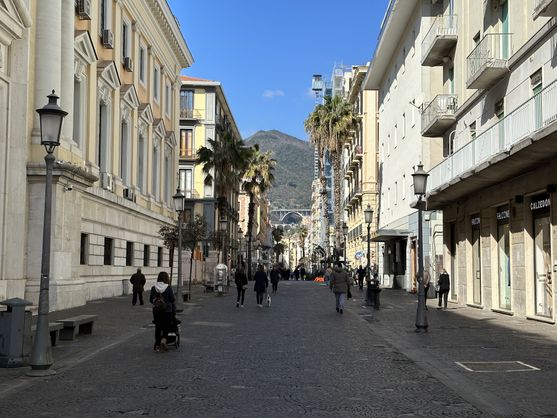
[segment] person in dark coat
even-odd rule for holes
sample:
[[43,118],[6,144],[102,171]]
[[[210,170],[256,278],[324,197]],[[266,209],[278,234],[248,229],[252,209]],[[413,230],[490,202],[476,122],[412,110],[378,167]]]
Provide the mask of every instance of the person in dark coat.
[[274,265],[270,273],[270,278],[272,286],[272,289],[273,293],[276,293],[278,288],[278,283],[281,277],[279,269],[277,265]]
[[443,308],[447,310],[447,304],[448,296],[450,289],[450,279],[449,275],[445,269],[442,269],[437,283],[439,288],[438,293],[439,295],[438,308],[442,308],[442,299],[443,301]]
[[298,267],[296,267],[294,271],[294,278],[295,280],[299,280],[299,274],[300,272]]
[[146,279],[142,272],[140,268],[138,268],[136,273],[133,274],[130,279],[130,283],[132,284],[133,295],[132,300],[132,305],[135,306],[139,297],[140,305],[144,305],[144,301],[143,297],[144,287],[146,283]]
[[244,263],[238,267],[235,273],[235,282],[237,289],[237,298],[236,307],[244,308],[244,303],[245,293],[248,283],[248,279],[245,270]]
[[305,268],[302,266],[300,269],[300,280],[305,280],[306,272]]
[[358,282],[359,290],[362,291],[363,291],[363,284],[366,273],[365,269],[360,265],[356,272]]
[[342,268],[342,262],[338,262],[334,269],[332,275],[330,287],[335,295],[336,303],[336,311],[343,315],[344,306],[346,299],[347,295],[350,290],[350,278],[347,272]]
[[255,284],[254,285],[254,291],[256,292],[257,304],[258,307],[262,308],[263,301],[264,295],[268,286],[268,281],[267,274],[265,273],[263,265],[260,264],[254,277]]
[[[149,302],[153,304],[153,314],[155,325],[155,342],[154,349],[158,352],[167,350],[166,342],[167,342],[168,333],[172,324],[173,313],[175,312],[175,299],[173,291],[169,284],[169,276],[165,271],[161,271],[158,276],[157,281],[151,289]],[[159,300],[161,296],[164,301],[163,306],[159,308],[157,301]]]

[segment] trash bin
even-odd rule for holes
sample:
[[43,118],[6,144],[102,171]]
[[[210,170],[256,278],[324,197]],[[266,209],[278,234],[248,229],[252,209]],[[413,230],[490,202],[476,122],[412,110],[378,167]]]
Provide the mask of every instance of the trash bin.
[[382,289],[379,286],[379,281],[377,280],[373,280],[370,282],[368,282],[367,291],[367,305],[370,306],[374,307],[374,309],[379,309],[380,305],[380,293]]
[[26,310],[26,307],[33,304],[30,302],[17,297],[0,302],[0,304],[7,306],[7,310],[0,312],[0,335],[4,336],[0,340],[0,367],[7,368],[24,366],[28,364],[31,347],[31,328],[32,316],[31,312]]
[[221,296],[224,291],[226,285],[228,269],[226,265],[221,263],[215,267],[214,272],[215,288],[218,292]]

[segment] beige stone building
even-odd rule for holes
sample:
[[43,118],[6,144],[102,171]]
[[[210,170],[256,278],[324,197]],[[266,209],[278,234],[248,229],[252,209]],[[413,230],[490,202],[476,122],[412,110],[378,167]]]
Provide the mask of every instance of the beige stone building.
[[469,13],[472,1],[439,1],[437,15],[431,18],[431,36],[424,38],[424,65],[438,66],[443,72],[442,93],[451,100],[437,100],[438,106],[426,111],[436,136],[443,136],[444,158],[442,162],[431,169],[428,187],[428,208],[443,209],[445,267],[451,275],[452,283],[450,298],[453,302],[554,323],[556,303],[554,274],[557,270],[557,221],[556,204],[557,176],[554,162],[557,151],[557,111],[556,30],[557,2],[546,0],[494,0],[479,2],[474,13]]
[[17,296],[37,302],[39,287],[45,179],[44,150],[40,144],[39,121],[35,109],[46,105],[47,95],[54,89],[59,96],[61,108],[69,112],[63,123],[60,146],[55,151],[57,162],[54,172],[52,245],[50,287],[50,308],[55,310],[83,304],[88,300],[121,294],[127,291],[127,279],[140,266],[150,279],[169,266],[168,253],[158,235],[159,226],[173,222],[175,216],[172,199],[176,185],[180,71],[194,62],[169,6],[164,0],[101,0],[97,1],[49,0],[32,1],[6,0],[0,2],[1,28],[9,21],[12,43],[6,46],[2,35],[2,55],[9,58],[6,66],[0,65],[3,81],[16,88],[17,98],[3,89],[3,100],[8,100],[10,124],[0,124],[0,146],[10,150],[10,158],[0,161],[0,171],[7,179],[0,218],[1,237],[0,299]]

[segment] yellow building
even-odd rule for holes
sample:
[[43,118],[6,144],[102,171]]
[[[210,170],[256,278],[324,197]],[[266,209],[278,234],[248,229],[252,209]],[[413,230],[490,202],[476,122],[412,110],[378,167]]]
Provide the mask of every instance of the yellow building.
[[9,138],[13,168],[0,164],[0,174],[10,172],[8,193],[1,207],[26,209],[15,214],[10,210],[0,213],[1,236],[18,237],[10,255],[14,265],[0,269],[0,298],[19,296],[34,302],[38,301],[45,186],[44,148],[40,145],[39,120],[35,110],[44,106],[52,89],[60,98],[60,106],[69,113],[63,123],[59,148],[55,151],[57,162],[54,170],[52,216],[52,241],[50,279],[50,309],[55,310],[84,304],[88,300],[127,293],[129,276],[140,266],[151,281],[161,269],[169,269],[168,253],[158,234],[160,226],[171,223],[175,217],[172,200],[175,187],[177,167],[176,132],[178,128],[180,71],[192,64],[193,59],[167,2],[163,0],[121,1],[40,0],[34,1],[4,0],[0,5],[1,21],[24,18],[17,26],[30,28],[17,33],[10,65],[6,72],[9,82],[18,87],[18,101],[8,104],[10,117],[18,122],[7,129],[0,123],[0,138]]

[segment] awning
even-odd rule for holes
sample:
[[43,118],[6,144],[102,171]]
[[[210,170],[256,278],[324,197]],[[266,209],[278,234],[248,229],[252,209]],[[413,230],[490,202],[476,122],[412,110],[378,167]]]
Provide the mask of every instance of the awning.
[[389,241],[395,239],[406,238],[414,233],[410,231],[405,230],[387,229],[379,229],[378,231],[374,232],[371,238],[371,241],[376,242],[384,242]]

